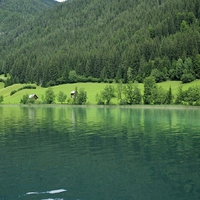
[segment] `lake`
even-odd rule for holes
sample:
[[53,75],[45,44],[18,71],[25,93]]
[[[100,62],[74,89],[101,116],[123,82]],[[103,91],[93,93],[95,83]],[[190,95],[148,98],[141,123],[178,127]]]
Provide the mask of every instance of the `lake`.
[[200,199],[200,108],[190,107],[140,107],[112,107],[90,106],[86,107],[64,106],[11,106],[0,106],[0,200],[195,200]]

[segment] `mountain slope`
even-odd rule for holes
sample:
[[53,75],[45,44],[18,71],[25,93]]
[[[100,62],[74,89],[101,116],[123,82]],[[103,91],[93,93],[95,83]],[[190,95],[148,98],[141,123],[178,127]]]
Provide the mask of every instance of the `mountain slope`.
[[[11,73],[14,82],[36,82],[44,86],[61,83],[72,82],[79,80],[90,80],[86,77],[93,77],[104,81],[108,79],[122,79],[126,82],[130,80],[136,80],[140,81],[153,72],[155,76],[159,77],[180,80],[183,74],[189,74],[196,78],[200,78],[200,60],[198,56],[200,51],[200,30],[199,26],[200,8],[200,2],[196,0],[189,2],[186,0],[179,0],[175,1],[167,0],[142,0],[138,1],[126,0],[120,0],[116,1],[108,0],[73,0],[57,5],[52,9],[41,13],[33,20],[15,30],[10,37],[7,37],[1,42],[5,48],[1,51],[5,55],[6,59],[1,58],[3,63],[2,71]],[[75,78],[70,77],[71,71],[75,71]]]
[[2,32],[9,31],[14,29],[23,23],[28,20],[32,17],[36,15],[42,11],[55,5],[55,2],[52,0],[11,0],[7,1],[5,0],[1,0],[0,3],[0,32]]

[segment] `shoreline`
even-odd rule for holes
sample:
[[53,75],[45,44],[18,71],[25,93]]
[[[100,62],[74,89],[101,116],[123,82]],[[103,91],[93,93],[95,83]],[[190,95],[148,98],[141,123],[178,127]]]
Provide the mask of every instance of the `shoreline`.
[[189,110],[187,109],[196,110],[200,110],[200,106],[182,105],[91,105],[78,105],[60,104],[0,104],[0,107],[41,107],[39,108],[44,107],[61,107],[86,108],[116,108],[133,109],[166,109],[170,110],[174,109],[179,110]]

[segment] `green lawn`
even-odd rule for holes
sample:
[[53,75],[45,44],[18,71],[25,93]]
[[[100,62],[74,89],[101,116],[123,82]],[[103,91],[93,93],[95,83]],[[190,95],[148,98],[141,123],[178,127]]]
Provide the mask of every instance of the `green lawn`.
[[3,87],[4,89],[4,83],[0,82],[0,91]]
[[4,80],[8,78],[3,75],[5,74],[1,74],[0,77],[0,79],[4,79]]
[[[39,86],[38,85],[36,89],[27,89],[16,92],[14,95],[10,96],[10,94],[13,90],[17,90],[22,87],[26,85],[27,84],[17,84],[4,88],[3,87],[3,83],[0,83],[0,95],[4,95],[4,99],[3,103],[6,104],[19,104],[21,99],[23,95],[35,93],[39,97],[38,101],[42,101],[42,96],[44,96],[47,89],[48,88],[43,88]],[[56,95],[61,91],[62,91],[66,94],[68,99],[70,96],[70,92],[74,90],[77,85],[78,90],[83,87],[87,93],[88,100],[89,104],[96,104],[96,102],[95,98],[96,94],[103,90],[103,88],[108,84],[106,83],[76,83],[74,84],[65,84],[52,87]],[[180,85],[184,86],[183,87],[183,90],[187,89],[192,86],[199,85],[200,85],[200,80],[196,80],[194,81],[186,84],[182,84],[181,81],[168,81],[160,83],[157,84],[167,90],[168,90],[171,85],[172,91],[172,92],[175,96]],[[140,89],[143,94],[143,84],[137,84]],[[118,103],[116,99],[111,102],[116,103]],[[111,84],[115,87],[116,87],[117,84]],[[56,103],[60,103],[57,100],[56,98]]]

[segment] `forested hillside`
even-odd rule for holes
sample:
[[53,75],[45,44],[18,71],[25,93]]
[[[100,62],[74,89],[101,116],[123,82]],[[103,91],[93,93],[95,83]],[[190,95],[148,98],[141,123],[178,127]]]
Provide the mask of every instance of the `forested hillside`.
[[22,24],[26,21],[27,21],[31,18],[32,18],[40,12],[54,5],[56,1],[50,0],[8,0],[10,1],[4,0],[0,0],[0,32],[3,33],[14,29]]
[[[155,77],[157,82],[168,79],[188,82],[200,77],[200,27],[199,23],[200,15],[200,0],[98,0],[69,0],[39,14],[35,18],[14,30],[6,36],[1,33],[0,37],[2,37],[0,51],[1,73],[10,73],[11,79],[5,84],[33,82],[46,86],[64,83],[80,81],[110,81],[115,79],[117,81],[121,79],[125,82],[136,80],[142,82],[145,78],[151,74]],[[13,18],[15,26],[18,19]]]

